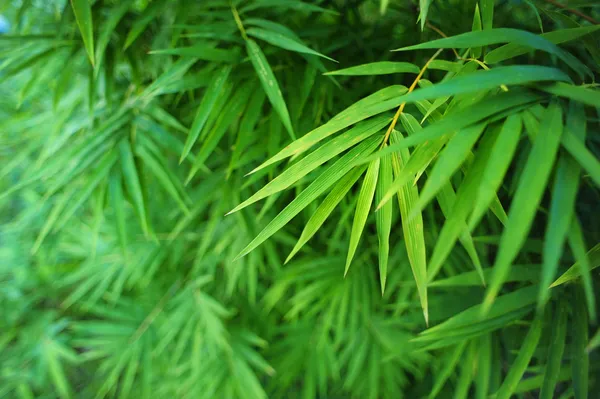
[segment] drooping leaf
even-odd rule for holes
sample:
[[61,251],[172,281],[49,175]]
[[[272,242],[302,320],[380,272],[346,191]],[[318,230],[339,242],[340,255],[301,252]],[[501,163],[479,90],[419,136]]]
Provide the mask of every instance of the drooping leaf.
[[90,0],[71,0],[71,5],[84,43],[85,49],[92,66],[95,65],[94,51],[93,23],[92,18],[91,5]]
[[[389,257],[389,243],[392,221],[392,203],[389,202],[376,212],[376,223],[379,249],[378,252],[380,280],[382,296],[384,294],[386,282]],[[386,156],[381,159],[380,171],[376,193],[376,203],[380,202],[382,197],[392,182],[393,178],[392,156]]]
[[411,73],[418,74],[420,70],[419,67],[413,64],[405,62],[399,62],[381,61],[379,62],[369,63],[332,71],[325,73],[325,75],[359,76],[383,75],[401,73]]
[[246,30],[247,35],[257,38],[273,45],[288,50],[318,56],[336,62],[335,60],[318,52],[313,50],[305,45],[294,40],[285,35],[280,33],[259,28],[250,28]]
[[556,157],[563,129],[562,110],[557,103],[552,103],[546,110],[540,128],[540,132],[537,136],[521,177],[520,181],[509,211],[508,221],[503,232],[499,250],[494,265],[494,274],[490,282],[484,301],[484,309],[489,309],[501,287],[513,261],[522,245],[525,238],[531,227],[539,204],[541,200]]
[[278,114],[282,122],[292,139],[296,139],[287,107],[279,86],[271,68],[267,60],[259,46],[253,40],[249,39],[246,42],[246,50],[259,79],[267,96],[273,107]]
[[380,166],[380,160],[374,160],[368,167],[365,176],[358,198],[351,232],[349,248],[344,273],[345,277],[347,273],[357,248],[366,222],[371,210],[372,203],[377,185]]

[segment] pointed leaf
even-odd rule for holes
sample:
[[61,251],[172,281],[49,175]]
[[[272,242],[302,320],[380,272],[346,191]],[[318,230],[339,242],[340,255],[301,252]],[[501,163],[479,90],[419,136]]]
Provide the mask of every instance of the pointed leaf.
[[91,7],[90,0],[71,0],[71,3],[73,10],[84,44],[88,56],[92,65],[95,65],[94,54],[94,49],[93,26]]
[[540,399],[552,399],[555,391],[556,385],[558,381],[565,346],[567,326],[567,306],[564,301],[560,301],[553,317],[554,323],[548,348],[548,353],[546,365],[544,372],[544,379],[540,394]]
[[545,111],[541,126],[520,179],[518,187],[511,204],[507,223],[502,236],[499,249],[494,266],[494,274],[490,282],[484,301],[484,311],[490,307],[503,284],[504,280],[530,229],[538,207],[546,187],[546,184],[554,164],[563,129],[562,108],[556,103],[552,103]]
[[246,42],[246,47],[248,55],[257,74],[265,92],[274,109],[278,114],[287,131],[294,140],[295,136],[286,104],[276,79],[270,66],[260,47],[253,40],[249,39]]
[[347,273],[352,261],[365,225],[370,212],[372,203],[377,185],[378,175],[379,175],[380,161],[376,160],[369,164],[358,198],[353,222],[348,253],[345,266],[344,277]]
[[296,52],[314,55],[336,62],[335,60],[315,51],[301,43],[296,41],[281,33],[259,28],[250,28],[246,30],[247,35],[260,39],[275,46],[288,50]]
[[398,62],[383,61],[379,62],[375,62],[337,70],[328,72],[323,75],[361,76],[382,75],[401,73],[410,73],[419,74],[420,68],[413,64],[405,62]]
[[[376,212],[377,236],[378,234],[379,249],[378,253],[380,281],[382,295],[384,294],[386,281],[389,255],[389,243],[392,221],[392,214],[393,210],[391,201]],[[389,186],[391,185],[393,178],[392,158],[391,155],[381,158],[381,165],[376,194],[377,198],[377,202],[379,202]]]

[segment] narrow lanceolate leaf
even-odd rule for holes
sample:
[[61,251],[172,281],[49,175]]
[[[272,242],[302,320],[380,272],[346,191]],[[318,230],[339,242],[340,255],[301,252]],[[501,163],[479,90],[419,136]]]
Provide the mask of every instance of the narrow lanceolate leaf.
[[516,43],[534,49],[545,51],[558,57],[581,75],[590,73],[588,68],[572,55],[556,46],[548,40],[527,31],[510,28],[498,28],[476,32],[469,32],[446,38],[439,39],[428,42],[401,48],[394,51],[403,51],[423,49],[454,48],[465,48],[480,47],[494,44],[505,43]]
[[486,165],[484,173],[479,186],[474,207],[469,223],[470,231],[477,225],[488,208],[500,186],[509,167],[517,147],[522,128],[522,121],[518,114],[508,116],[503,126],[500,134],[495,143]]
[[156,0],[151,3],[133,24],[125,39],[124,50],[128,48],[139,36],[146,28],[150,23],[162,10],[165,4],[165,0]]
[[573,215],[571,226],[568,237],[568,240],[571,251],[574,255],[578,265],[587,304],[591,320],[596,321],[596,312],[595,297],[592,280],[591,270],[593,269],[592,258],[587,258],[585,241],[580,223],[577,217]]
[[411,73],[418,74],[421,68],[411,63],[401,62],[380,61],[382,62],[375,62],[337,70],[328,72],[323,75],[361,76],[376,75],[383,75],[401,73]]
[[[583,266],[579,260],[574,264],[565,272],[550,285],[550,289],[551,288],[567,283],[571,282],[581,277],[582,270],[581,270]],[[588,251],[585,257],[581,257],[586,260],[584,261],[589,265],[588,270],[592,270],[596,268],[600,267],[600,242],[592,248]]]
[[[106,19],[100,26],[101,30],[98,37],[97,46],[95,52],[95,61],[99,66],[104,58],[105,51],[110,41],[111,36],[113,35],[116,27],[120,21],[129,9],[133,1],[134,0],[122,0],[118,7],[112,8]],[[95,74],[97,75],[101,68],[95,68]]]
[[499,249],[494,266],[494,273],[484,300],[484,311],[490,307],[499,291],[514,259],[517,255],[524,242],[533,222],[538,206],[541,201],[551,171],[555,160],[563,129],[562,108],[556,103],[552,103],[545,111],[537,138],[534,142],[511,205],[506,226],[502,235]]
[[600,347],[600,328],[591,339],[590,339],[587,347],[586,350],[588,353]]
[[450,135],[457,131],[487,118],[498,113],[511,112],[512,109],[537,101],[542,98],[530,92],[520,92],[516,90],[512,90],[508,92],[499,94],[476,104],[466,109],[451,113],[447,115],[442,119],[423,128],[418,135],[414,135],[406,138],[399,142],[377,152],[366,158],[364,162],[368,162],[373,159],[378,158],[386,154],[421,144],[427,141]]
[[[376,212],[376,221],[379,246],[378,254],[381,291],[384,294],[386,281],[389,256],[389,242],[392,220],[392,203],[389,202]],[[381,158],[380,172],[376,191],[377,203],[379,202],[391,184],[393,179],[392,155]]]
[[550,84],[541,84],[537,86],[540,90],[556,95],[580,102],[589,106],[596,107],[600,102],[600,90],[569,84],[562,82],[557,82]]
[[226,66],[212,79],[210,84],[206,91],[198,109],[184,146],[184,148],[180,158],[180,163],[187,157],[192,147],[198,138],[212,111],[217,99],[220,94],[231,71],[231,66]]
[[540,399],[552,399],[554,394],[560,371],[565,345],[567,326],[567,308],[566,301],[560,301],[554,314],[552,330],[550,341],[548,347],[548,352],[545,370],[544,371],[544,378],[540,393]]
[[355,168],[347,174],[340,180],[336,184],[311,217],[304,228],[298,241],[291,252],[284,263],[288,263],[292,258],[303,246],[319,229],[331,213],[352,187],[364,172],[367,166],[362,166]]
[[[426,323],[428,325],[428,311],[427,288],[426,251],[424,235],[424,228],[422,216],[419,210],[415,210],[415,206],[419,199],[419,195],[417,186],[407,182],[398,192],[398,200],[406,248],[413,275],[416,283],[422,309]],[[410,158],[410,154],[408,149],[404,148],[398,153],[392,153],[392,163],[394,175],[397,177]],[[391,135],[391,143],[393,145],[405,140],[399,132],[393,131]],[[408,217],[415,212],[415,217],[410,218]]]
[[600,162],[592,152],[587,149],[583,141],[578,139],[572,132],[566,131],[562,139],[562,145],[587,173],[594,183],[600,188]]
[[378,117],[356,126],[328,142],[293,165],[271,181],[248,199],[233,209],[230,213],[235,212],[253,203],[283,190],[287,188],[318,167],[349,148],[361,142],[365,139],[379,132],[391,119],[387,117]]
[[517,356],[500,388],[496,394],[496,399],[510,399],[515,391],[515,389],[525,373],[539,342],[542,330],[542,316],[539,314],[534,320],[525,338]]
[[[541,37],[555,44],[558,44],[574,40],[600,29],[600,25],[594,25],[582,27],[558,30],[541,34],[540,37]],[[519,56],[528,52],[531,48],[515,43],[510,43],[492,50],[485,57],[486,62],[492,64],[500,62]]]
[[95,65],[94,56],[93,22],[92,19],[91,4],[90,0],[71,0],[71,3],[73,10],[84,44],[88,56],[92,65]]
[[447,184],[452,176],[465,160],[468,155],[485,128],[485,124],[478,124],[457,133],[448,143],[439,156],[430,173],[422,191],[419,200],[415,208],[421,211],[428,202],[434,197],[445,184]]
[[583,399],[588,398],[589,372],[589,354],[586,350],[588,343],[588,332],[589,326],[588,315],[583,296],[580,289],[576,289],[573,301],[570,302],[573,306],[572,316],[573,320],[571,325],[572,337],[570,352],[572,371],[572,379],[574,395],[575,399]]
[[373,151],[381,141],[381,137],[378,136],[367,139],[346,154],[331,166],[317,178],[275,217],[257,236],[254,240],[250,243],[237,255],[236,259],[246,255],[288,223],[294,217],[313,201],[344,176],[363,158]]
[[173,55],[185,57],[189,57],[201,60],[208,61],[228,63],[234,63],[240,59],[240,54],[238,48],[229,50],[216,48],[211,44],[201,43],[197,43],[189,47],[184,47],[160,49],[150,51],[149,54],[156,55]]
[[[481,16],[479,8],[479,5],[476,3],[473,20],[472,25],[472,32],[477,32],[482,30],[482,23]],[[482,48],[480,47],[476,47],[471,49],[471,53],[473,58],[477,58],[476,59],[480,57],[482,52]]]
[[[442,266],[457,240],[461,234],[465,234],[472,245],[472,239],[466,225],[466,219],[474,204],[475,195],[479,186],[481,185],[485,163],[488,159],[498,135],[498,129],[492,129],[487,132],[482,141],[475,156],[475,160],[469,168],[464,179],[459,188],[451,210],[446,217],[446,221],[436,241],[435,247],[429,263],[428,272],[429,281],[433,279]],[[478,258],[476,256],[474,264],[477,271],[480,275],[481,281],[485,286],[485,280],[482,268]]]
[[316,51],[295,40],[284,34],[277,32],[259,28],[250,28],[246,30],[247,35],[260,39],[275,46],[288,50],[301,53],[319,56],[335,62],[335,60]]
[[544,240],[542,274],[540,284],[539,307],[543,306],[549,298],[550,294],[548,287],[555,277],[559,262],[562,256],[563,246],[568,232],[570,228],[575,206],[575,202],[579,185],[580,169],[576,161],[567,154],[562,154],[558,161],[556,169],[555,178],[550,205],[549,216]]
[[420,10],[419,14],[419,18],[421,25],[421,30],[423,30],[426,22],[429,8],[432,1],[433,0],[419,0],[419,6]]
[[347,273],[357,248],[365,225],[370,212],[373,199],[377,185],[378,175],[379,175],[380,161],[376,160],[369,164],[358,198],[353,222],[348,253],[344,273],[345,277]]
[[481,6],[481,10],[482,26],[484,30],[489,30],[493,28],[494,5],[495,0],[481,0],[480,2]]
[[311,131],[288,145],[273,157],[264,162],[250,173],[258,171],[274,163],[282,160],[291,156],[300,154],[322,140],[332,135],[345,128],[370,117],[392,109],[400,105],[395,102],[390,104],[387,100],[407,91],[406,87],[397,85],[384,88],[358,101],[338,114],[325,124]]
[[295,136],[286,104],[276,79],[270,66],[266,58],[257,43],[250,39],[246,40],[246,47],[248,55],[257,74],[265,92],[268,98],[281,120],[286,129],[292,138],[295,139]]
[[132,200],[135,209],[141,222],[141,226],[144,234],[148,234],[148,224],[147,220],[144,200],[141,185],[130,144],[127,140],[122,140],[119,144],[120,160],[125,186]]

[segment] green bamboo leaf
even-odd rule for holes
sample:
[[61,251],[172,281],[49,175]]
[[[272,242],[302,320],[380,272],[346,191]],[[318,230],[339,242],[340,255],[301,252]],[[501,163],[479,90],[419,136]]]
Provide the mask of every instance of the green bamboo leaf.
[[[408,183],[401,188],[397,193],[405,244],[409,260],[419,295],[422,310],[427,325],[429,319],[427,293],[427,265],[423,221],[421,213],[415,206],[419,199],[419,194],[417,186]],[[402,148],[399,153],[392,153],[392,163],[394,174],[397,177],[410,158],[410,154],[407,148]],[[393,131],[391,135],[391,146],[400,143],[405,140],[399,132]],[[415,217],[408,217],[415,212]]]
[[195,117],[184,146],[179,162],[180,164],[187,157],[192,147],[198,138],[210,115],[219,96],[222,92],[223,88],[232,68],[231,66],[226,66],[219,71],[213,78],[203,97],[202,101],[199,106]]
[[94,54],[93,22],[92,19],[91,5],[89,0],[71,0],[71,3],[73,10],[84,44],[88,56],[93,67],[95,65]]
[[150,51],[149,54],[156,55],[173,55],[185,57],[191,57],[202,60],[207,61],[230,63],[234,63],[240,60],[240,53],[237,48],[229,50],[215,48],[213,44],[201,43],[197,43],[189,47],[184,47],[160,49]]
[[[593,26],[589,26],[558,30],[544,33],[538,36],[547,40],[552,43],[557,44],[568,42],[579,38],[600,29],[600,26],[597,25]],[[493,50],[488,53],[485,58],[486,62],[492,64],[501,62],[521,55],[527,53],[531,49],[527,46],[523,46],[517,43],[509,43]]]
[[369,164],[358,198],[353,222],[348,253],[344,272],[344,276],[346,276],[358,245],[365,225],[370,212],[372,203],[377,185],[378,175],[379,177],[380,161],[376,160]]
[[[263,163],[252,171],[250,173],[258,171],[274,163],[294,155],[298,155],[307,150],[315,144],[322,140],[343,129],[370,117],[397,107],[396,103],[389,104],[385,101],[408,90],[403,86],[391,86],[385,88],[362,99],[355,103],[338,114],[325,124],[311,131],[288,145],[273,157]],[[385,103],[384,107],[377,107],[381,102]]]
[[494,266],[495,271],[485,296],[484,303],[484,311],[490,307],[503,284],[505,277],[510,269],[511,264],[524,242],[533,222],[539,204],[541,200],[556,157],[563,129],[562,110],[557,103],[552,103],[545,111],[537,138],[534,143],[521,177],[509,211],[508,221],[503,232],[499,249]]
[[281,48],[292,51],[306,54],[315,55],[336,62],[337,61],[316,51],[315,51],[301,43],[296,41],[281,33],[259,28],[250,28],[246,30],[247,35],[260,39],[268,43]]
[[249,39],[246,42],[246,49],[249,57],[266,94],[273,107],[278,114],[287,131],[294,140],[295,136],[286,104],[276,79],[270,66],[260,47],[253,40]]
[[[551,284],[549,288],[552,288],[566,283],[571,282],[581,277],[581,269],[583,265],[582,265],[579,260],[574,264],[565,272]],[[581,257],[589,264],[588,270],[592,270],[600,266],[600,243],[597,244],[588,251],[585,257]]]
[[311,217],[304,228],[298,241],[288,256],[285,262],[287,264],[292,258],[302,247],[318,230],[327,218],[356,182],[365,171],[367,167],[357,167],[344,176],[341,180],[339,180]]
[[387,117],[378,117],[357,125],[351,129],[328,142],[307,156],[291,166],[246,200],[236,207],[229,213],[233,213],[247,206],[264,198],[286,189],[315,169],[349,148],[359,143],[380,131],[391,119]]
[[466,342],[462,342],[457,344],[446,362],[444,363],[442,368],[436,373],[436,377],[435,382],[428,396],[429,399],[433,399],[437,397],[439,393],[448,379],[452,374],[456,368],[460,359],[464,352],[466,346]]
[[[477,286],[481,286],[481,273],[487,281],[492,276],[493,272],[493,268],[483,268],[481,272],[477,271],[473,271],[462,273],[458,275],[439,280],[436,280],[428,283],[428,287],[446,287]],[[539,274],[539,265],[513,265],[506,279],[506,282],[530,282],[537,281]]]
[[[388,203],[376,212],[377,231],[379,246],[378,256],[379,262],[379,270],[382,296],[384,294],[386,282],[389,256],[389,240],[392,222],[392,203]],[[381,159],[381,165],[376,193],[377,199],[378,203],[392,182],[393,178],[392,156],[386,156]]]
[[533,309],[532,305],[536,302],[538,286],[529,286],[501,296],[495,301],[487,314],[482,319],[481,310],[484,304],[479,304],[471,307],[451,317],[443,322],[424,331],[416,338],[412,341],[417,342],[428,340],[435,340],[442,339],[453,332],[462,330],[471,327],[475,324],[479,324],[505,316],[510,315],[517,311],[523,310],[529,311]]
[[112,209],[113,209],[116,221],[116,228],[119,241],[123,254],[125,255],[127,251],[127,230],[124,205],[125,207],[125,202],[122,189],[122,179],[121,175],[117,170],[110,175],[108,185],[110,201]]
[[551,284],[556,274],[563,250],[563,246],[569,230],[574,212],[577,193],[579,185],[580,171],[579,165],[567,153],[560,156],[557,164],[548,220],[544,242],[542,272],[539,298],[538,303],[540,307],[546,304],[550,296],[550,292],[547,287]]
[[600,187],[600,161],[586,147],[583,141],[577,139],[573,132],[566,131],[562,138],[562,145],[569,153],[589,175],[589,176],[598,187]]
[[592,263],[593,259],[586,254],[586,247],[582,229],[578,219],[575,215],[572,219],[571,228],[569,232],[568,239],[569,245],[574,255],[578,265],[586,300],[591,317],[591,318],[595,323],[596,317],[595,294],[594,295],[591,271],[594,267]]
[[125,50],[133,43],[152,21],[157,17],[159,13],[163,11],[162,8],[166,4],[165,0],[157,0],[159,1],[154,1],[150,4],[133,24],[127,35],[125,39],[125,43],[123,49]]
[[405,62],[398,62],[382,61],[380,62],[375,62],[337,70],[328,72],[323,75],[327,75],[358,76],[383,75],[401,73],[410,73],[419,74],[420,68],[413,64]]
[[419,201],[415,206],[416,209],[422,210],[429,201],[434,198],[441,188],[450,181],[450,179],[454,173],[461,165],[470,153],[472,148],[483,132],[485,128],[485,124],[478,124],[457,133],[448,143],[445,148],[440,154],[430,173],[421,193]]
[[[479,47],[502,43],[514,43],[550,53],[556,56],[568,65],[580,75],[589,74],[591,73],[588,68],[572,55],[558,47],[546,39],[529,32],[522,30],[510,28],[497,28],[476,32],[469,32],[446,38],[439,39],[420,44],[397,49],[393,51],[403,51],[425,49],[452,48],[468,48]],[[489,62],[488,57],[484,61]]]
[[389,0],[380,0],[380,13],[381,15],[385,15],[387,8],[389,4]]
[[468,225],[471,232],[479,222],[486,211],[499,188],[512,160],[518,144],[522,128],[522,121],[518,114],[514,114],[509,116],[504,123],[500,134],[495,143],[486,165],[485,170],[478,189],[474,206]]
[[432,1],[433,0],[419,0],[419,10],[420,8],[419,15],[419,19],[421,23],[421,30],[423,30],[426,22],[429,8]]
[[[479,8],[479,6],[476,2],[471,32],[477,32],[482,30],[482,23],[481,16]],[[476,48],[471,48],[471,53],[472,57],[477,59],[481,56],[482,52],[482,48],[480,47],[474,47]]]
[[553,317],[553,326],[550,340],[548,350],[547,360],[544,372],[544,378],[540,393],[540,399],[552,399],[554,394],[556,385],[558,381],[565,344],[567,327],[567,309],[566,302],[560,301]]
[[258,0],[240,9],[240,13],[246,13],[250,11],[262,8],[272,8],[274,7],[309,12],[313,12],[337,15],[338,12],[331,10],[326,9],[317,5],[304,2],[297,0]]
[[331,166],[316,179],[289,204],[247,245],[236,257],[236,260],[247,254],[279,230],[315,199],[325,192],[328,188],[337,182],[357,164],[359,160],[374,150],[381,141],[381,137],[376,136],[365,140],[346,154]]
[[551,84],[535,86],[541,90],[556,95],[580,102],[590,106],[595,107],[600,103],[600,90],[587,87],[578,86],[561,82],[556,82]]
[[[428,276],[431,281],[441,268],[457,240],[461,234],[468,234],[467,240],[472,244],[472,239],[466,225],[466,219],[473,207],[476,193],[481,184],[485,165],[491,153],[498,134],[498,129],[490,129],[484,137],[476,153],[475,160],[469,168],[464,179],[459,188],[454,202],[437,239],[435,247],[428,266]],[[482,267],[477,256],[474,263],[476,270],[480,273],[481,281],[485,286],[485,280]]]
[[510,113],[514,109],[539,100],[542,98],[530,92],[520,92],[512,89],[510,92],[502,93],[487,99],[463,110],[456,111],[447,115],[442,119],[422,129],[418,135],[411,136],[406,138],[400,142],[381,150],[366,158],[363,162],[367,162],[398,150],[414,146],[442,137],[451,135],[457,131],[480,121],[488,118],[493,115],[501,115],[505,112]]
[[53,349],[51,341],[47,337],[44,342],[44,357],[53,383],[61,399],[67,399],[71,398],[71,389],[62,365],[59,359],[58,353]]
[[125,186],[132,200],[135,209],[141,222],[141,226],[144,234],[148,235],[148,223],[146,213],[144,200],[141,185],[130,144],[127,140],[122,140],[119,144],[120,157]]
[[[95,54],[95,61],[97,65],[101,64],[104,58],[106,49],[110,41],[111,36],[113,35],[118,24],[125,15],[133,2],[133,0],[123,0],[118,7],[112,8],[109,14],[100,26],[101,26],[101,30],[99,34]],[[100,68],[96,68],[95,73],[97,78]]]
[[574,395],[575,399],[584,399],[588,398],[589,386],[589,355],[586,350],[588,343],[588,336],[589,326],[588,315],[584,299],[581,294],[581,290],[577,287],[572,303],[573,308],[572,315],[573,319],[571,324],[572,340],[570,350],[570,354],[572,370],[572,380]]
[[482,26],[484,30],[489,30],[493,28],[494,4],[495,0],[481,0],[480,5],[481,3]]
[[537,315],[532,324],[522,344],[517,357],[511,366],[505,379],[495,396],[498,399],[510,399],[512,396],[519,382],[525,373],[539,342],[542,330],[542,315]]

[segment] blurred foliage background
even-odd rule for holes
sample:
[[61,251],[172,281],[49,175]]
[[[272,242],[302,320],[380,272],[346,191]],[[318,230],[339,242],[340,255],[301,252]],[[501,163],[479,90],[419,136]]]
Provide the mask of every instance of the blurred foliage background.
[[8,31],[0,35],[0,397],[15,398],[561,398],[594,398],[600,391],[600,356],[595,291],[599,285],[600,247],[600,93],[595,82],[600,73],[599,3],[581,0],[306,0],[4,0],[0,5]]

